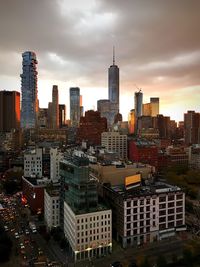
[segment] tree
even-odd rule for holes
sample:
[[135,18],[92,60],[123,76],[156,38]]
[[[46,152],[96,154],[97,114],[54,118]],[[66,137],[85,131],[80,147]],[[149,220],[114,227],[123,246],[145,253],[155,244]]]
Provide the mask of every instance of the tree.
[[157,259],[157,267],[166,267],[167,266],[166,257],[165,259],[164,255],[160,255]]
[[147,257],[145,257],[145,260],[144,258],[141,264],[140,267],[151,267],[151,266]]
[[188,266],[192,267],[193,265],[193,256],[192,251],[188,248],[187,248],[183,250],[183,258],[184,262],[186,265],[186,266],[190,267]]

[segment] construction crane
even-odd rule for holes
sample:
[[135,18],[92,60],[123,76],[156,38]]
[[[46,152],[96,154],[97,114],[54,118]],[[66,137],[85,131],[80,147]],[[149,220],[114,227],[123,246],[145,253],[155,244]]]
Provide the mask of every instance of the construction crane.
[[138,92],[142,92],[142,88],[140,88],[135,84],[134,83],[135,87],[140,91]]

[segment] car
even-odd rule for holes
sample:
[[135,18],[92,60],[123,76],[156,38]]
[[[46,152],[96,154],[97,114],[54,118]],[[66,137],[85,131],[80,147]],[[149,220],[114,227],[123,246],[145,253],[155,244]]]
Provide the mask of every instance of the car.
[[25,249],[25,247],[23,243],[20,243],[20,247],[21,249]]
[[121,263],[118,261],[113,262],[110,266],[113,267],[123,267]]
[[5,231],[8,231],[8,229],[9,231],[8,226],[5,225],[4,228]]
[[19,239],[20,238],[18,234],[14,236],[16,237],[14,238]]
[[30,232],[26,229],[25,232],[26,235],[29,235]]

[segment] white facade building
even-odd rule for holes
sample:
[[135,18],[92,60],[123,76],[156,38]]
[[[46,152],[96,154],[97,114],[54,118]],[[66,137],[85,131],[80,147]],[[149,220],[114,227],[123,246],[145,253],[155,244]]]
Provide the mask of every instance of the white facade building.
[[25,151],[24,158],[24,177],[30,177],[34,176],[40,178],[42,177],[42,148],[36,148],[36,149],[26,152]]
[[44,194],[44,216],[46,224],[49,230],[54,227],[56,227],[60,225],[60,203],[59,190],[57,189],[53,189],[51,190],[45,189]]
[[112,251],[112,214],[111,210],[105,209],[100,209],[94,212],[87,213],[81,214],[75,214],[70,207],[65,201],[64,204],[64,233],[70,244],[75,260],[75,261],[94,257],[103,255],[108,253]]
[[63,158],[63,153],[62,153],[56,148],[51,148],[50,151],[50,178],[53,183],[55,183],[59,181],[60,177],[59,173],[60,169],[59,167],[59,163]]
[[123,248],[130,246],[136,246],[140,244],[151,242],[173,236],[179,231],[186,230],[185,223],[185,193],[178,187],[165,184],[160,184],[152,187],[140,187],[133,190],[124,191],[124,189],[116,186],[110,188],[104,187],[106,199],[110,202],[113,212],[113,219],[116,222],[113,225],[117,233],[117,238],[121,243]]
[[107,151],[117,152],[120,158],[121,159],[126,159],[127,157],[127,135],[119,134],[121,133],[117,132],[111,131],[113,132],[103,132],[101,135],[101,145],[105,147]]

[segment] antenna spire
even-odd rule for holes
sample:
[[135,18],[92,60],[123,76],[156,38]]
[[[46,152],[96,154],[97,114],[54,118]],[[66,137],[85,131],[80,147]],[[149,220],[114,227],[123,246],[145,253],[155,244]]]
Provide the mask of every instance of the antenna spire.
[[113,65],[115,65],[115,46],[113,46]]

